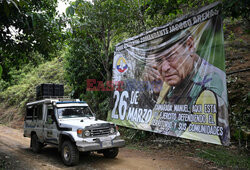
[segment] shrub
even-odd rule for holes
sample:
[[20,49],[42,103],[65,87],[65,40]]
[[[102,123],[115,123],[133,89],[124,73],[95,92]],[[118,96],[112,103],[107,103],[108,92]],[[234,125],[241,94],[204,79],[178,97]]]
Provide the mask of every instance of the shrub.
[[46,62],[40,65],[36,68],[34,67],[29,70],[31,71],[24,75],[21,69],[20,74],[21,78],[18,80],[18,84],[10,86],[5,90],[1,92],[0,93],[0,100],[4,101],[8,106],[16,105],[22,110],[24,110],[26,103],[30,102],[35,100],[36,94],[35,87],[40,84],[43,83],[57,83],[64,84],[65,91],[65,95],[67,95],[71,92],[71,88],[66,82],[64,78],[65,72],[63,68],[64,63],[63,62],[62,56],[56,58],[51,61]]

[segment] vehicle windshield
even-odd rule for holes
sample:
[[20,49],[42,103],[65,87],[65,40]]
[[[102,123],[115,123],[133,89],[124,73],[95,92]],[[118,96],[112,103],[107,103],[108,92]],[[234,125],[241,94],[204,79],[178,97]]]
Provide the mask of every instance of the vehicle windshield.
[[57,108],[57,113],[59,118],[69,118],[86,117],[93,117],[93,115],[91,111],[88,106],[83,106],[85,107],[80,106],[82,107],[71,107]]

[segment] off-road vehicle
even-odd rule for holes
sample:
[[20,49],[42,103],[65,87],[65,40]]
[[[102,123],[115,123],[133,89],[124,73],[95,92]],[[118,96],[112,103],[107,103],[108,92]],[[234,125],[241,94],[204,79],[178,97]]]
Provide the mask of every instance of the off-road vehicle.
[[77,164],[79,160],[79,151],[85,152],[94,151],[98,151],[98,153],[103,153],[104,156],[110,158],[115,158],[118,153],[118,148],[125,146],[125,140],[120,139],[120,135],[115,124],[100,120],[97,120],[87,103],[83,101],[70,99],[48,98],[32,102],[27,104],[27,108],[24,126],[24,137],[30,137],[31,139],[30,146],[34,152],[40,152],[45,145],[53,145],[57,147],[61,155],[64,164],[69,166]]

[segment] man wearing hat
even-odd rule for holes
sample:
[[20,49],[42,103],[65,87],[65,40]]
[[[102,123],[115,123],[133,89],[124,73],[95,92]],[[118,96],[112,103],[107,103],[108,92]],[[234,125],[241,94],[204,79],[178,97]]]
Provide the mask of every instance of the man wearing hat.
[[[153,82],[161,80],[163,82],[161,88],[154,88],[154,96],[157,96],[155,103],[157,105],[165,104],[174,105],[188,105],[191,114],[205,114],[207,118],[206,123],[209,126],[203,127],[203,130],[197,130],[197,125],[200,122],[185,122],[188,123],[183,125],[184,121],[176,120],[167,120],[176,125],[169,128],[163,128],[161,129],[151,121],[152,130],[156,132],[174,136],[180,136],[180,137],[204,141],[210,140],[211,143],[222,144],[229,144],[229,132],[227,102],[227,95],[225,87],[225,72],[210,64],[199,56],[197,55],[193,37],[190,32],[185,30],[171,37],[171,40],[166,40],[148,55],[147,65],[145,71],[145,76],[146,80]],[[194,105],[203,105],[202,113],[193,112],[192,107]],[[155,117],[152,119],[159,120],[161,112],[154,109]],[[217,106],[212,110],[206,107],[209,106]],[[205,129],[212,127],[215,129]],[[180,127],[184,125],[188,127]]]

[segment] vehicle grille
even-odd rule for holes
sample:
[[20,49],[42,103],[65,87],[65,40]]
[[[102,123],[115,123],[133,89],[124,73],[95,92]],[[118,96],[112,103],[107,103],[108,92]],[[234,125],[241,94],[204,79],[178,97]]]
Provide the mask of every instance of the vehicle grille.
[[99,128],[95,128],[91,130],[91,136],[97,136],[108,135],[110,131],[110,127],[103,127]]

